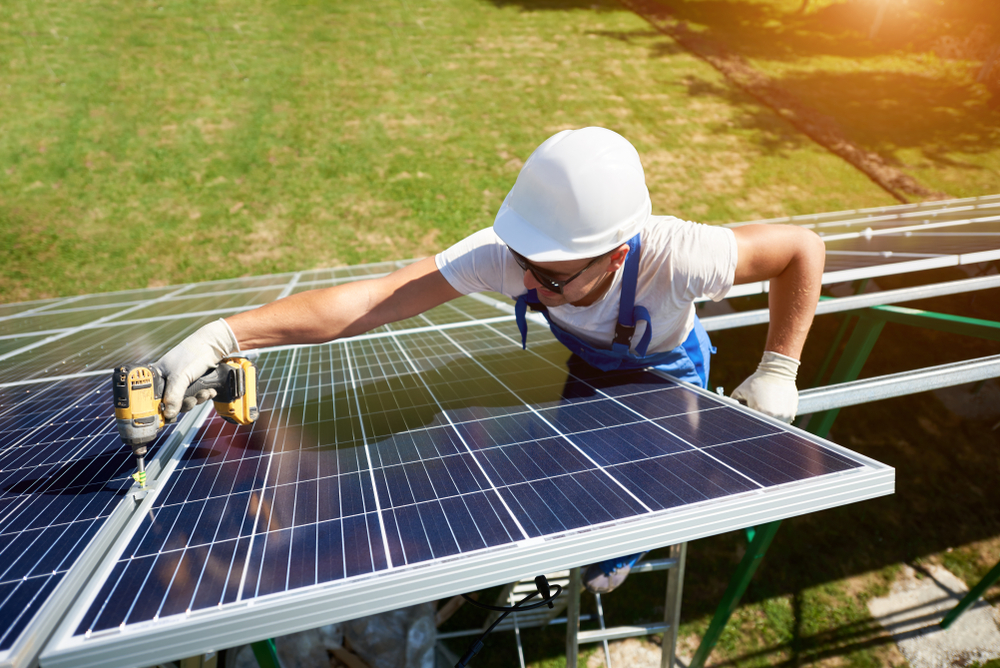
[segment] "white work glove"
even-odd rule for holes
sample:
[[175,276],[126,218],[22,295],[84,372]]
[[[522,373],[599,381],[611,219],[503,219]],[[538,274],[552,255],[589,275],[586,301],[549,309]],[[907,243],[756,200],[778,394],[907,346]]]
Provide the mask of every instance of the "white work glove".
[[211,389],[201,391],[191,397],[184,397],[185,390],[206,372],[214,368],[226,357],[239,350],[239,344],[231,328],[225,320],[221,318],[202,327],[169,351],[154,364],[163,372],[166,380],[163,399],[163,414],[166,421],[172,422],[180,412],[190,410],[196,405],[213,398],[217,392]]
[[732,398],[744,403],[750,407],[787,423],[791,422],[797,413],[798,403],[798,392],[795,382],[800,361],[793,358],[766,350],[756,371],[731,393]]

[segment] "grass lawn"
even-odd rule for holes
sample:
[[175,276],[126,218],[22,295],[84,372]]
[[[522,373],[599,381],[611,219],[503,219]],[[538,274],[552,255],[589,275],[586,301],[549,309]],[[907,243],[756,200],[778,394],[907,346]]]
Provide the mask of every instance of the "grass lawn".
[[976,80],[991,46],[1000,43],[1000,12],[994,0],[968,0],[960,3],[937,0],[890,1],[874,35],[870,40],[880,4],[877,0],[809,0],[803,13],[804,0],[659,0],[676,18],[687,22],[689,27],[724,44],[814,109],[836,120],[850,140],[881,155],[930,188],[960,197],[1000,192],[1000,68],[994,67],[991,87]]
[[893,203],[890,197],[840,159],[832,157],[727,83],[717,72],[611,1],[525,3],[457,0],[366,2],[90,2],[17,2],[0,5],[0,48],[4,71],[0,86],[0,302],[427,255],[490,223],[522,162],[540,141],[559,129],[598,124],[616,129],[635,142],[643,157],[656,211],[710,223]]

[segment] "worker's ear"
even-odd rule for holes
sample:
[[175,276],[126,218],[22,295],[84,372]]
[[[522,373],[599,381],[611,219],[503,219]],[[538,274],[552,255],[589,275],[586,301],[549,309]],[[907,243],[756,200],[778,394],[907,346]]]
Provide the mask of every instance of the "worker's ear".
[[628,244],[626,242],[610,253],[610,262],[606,271],[610,273],[617,271],[624,264],[630,249]]

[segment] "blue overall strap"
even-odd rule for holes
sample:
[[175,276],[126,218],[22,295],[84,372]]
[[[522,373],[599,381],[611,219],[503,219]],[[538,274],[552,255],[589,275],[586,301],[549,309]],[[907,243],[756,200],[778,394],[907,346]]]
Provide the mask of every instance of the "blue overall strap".
[[517,298],[515,304],[515,319],[522,338],[522,349],[526,349],[527,328],[526,317],[526,311],[530,303],[533,310],[546,311],[538,298],[536,290],[533,289]]
[[618,321],[616,325],[615,337],[612,344],[612,350],[621,354],[628,353],[638,320],[645,320],[648,324],[635,352],[640,356],[645,356],[651,337],[651,323],[650,316],[646,308],[641,306],[635,306],[635,298],[641,253],[641,244],[640,235],[638,234],[628,241],[629,251],[623,269],[622,283]]

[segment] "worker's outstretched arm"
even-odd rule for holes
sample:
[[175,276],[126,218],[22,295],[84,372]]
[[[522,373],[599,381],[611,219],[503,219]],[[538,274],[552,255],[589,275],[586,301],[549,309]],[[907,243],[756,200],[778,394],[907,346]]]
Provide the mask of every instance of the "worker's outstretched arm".
[[732,396],[746,403],[751,407],[788,422],[795,418],[798,402],[798,394],[795,382],[799,361],[818,303],[825,260],[825,246],[817,234],[802,228],[783,225],[746,225],[734,229],[738,250],[738,258],[735,280],[737,284],[770,280],[769,301],[770,320],[764,354],[757,371],[734,391]]
[[178,413],[212,397],[200,395],[187,400],[191,405],[183,405],[183,394],[194,381],[233,352],[277,345],[319,343],[363,333],[386,323],[406,319],[460,296],[438,270],[433,257],[414,263],[381,278],[357,281],[296,294],[256,309],[210,323],[195,332],[171,350],[156,363],[164,373],[166,380],[163,402],[165,419],[172,420]]
[[351,282],[334,287],[303,292],[226,319],[242,349],[252,349],[277,345],[319,343],[363,333],[387,323],[412,317],[461,295],[447,281],[436,267],[435,260],[431,257],[414,263],[381,278]]

